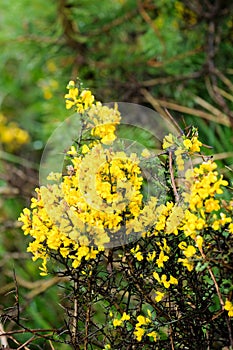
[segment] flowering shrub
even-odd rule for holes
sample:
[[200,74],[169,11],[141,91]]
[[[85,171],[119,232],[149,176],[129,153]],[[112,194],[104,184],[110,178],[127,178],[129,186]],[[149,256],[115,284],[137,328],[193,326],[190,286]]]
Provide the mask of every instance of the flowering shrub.
[[[233,345],[230,319],[233,315],[232,286],[233,201],[229,197],[228,184],[219,173],[215,162],[201,154],[201,144],[196,128],[191,128],[186,136],[169,134],[163,139],[161,152],[157,154],[145,148],[140,154],[126,152],[124,142],[118,142],[118,148],[113,146],[118,140],[117,129],[122,119],[116,104],[112,109],[97,102],[89,90],[83,90],[72,81],[67,86],[68,92],[65,96],[67,109],[73,108],[81,120],[82,126],[80,133],[66,154],[66,167],[63,173],[49,173],[47,185],[36,189],[37,197],[33,198],[30,209],[25,208],[19,219],[23,223],[22,230],[33,238],[28,247],[33,256],[33,260],[42,259],[41,276],[53,273],[69,277],[73,293],[69,294],[70,304],[67,308],[69,321],[67,328],[58,333],[56,340],[67,342],[77,349],[181,349],[197,347],[203,349]],[[166,180],[162,185],[158,177],[151,184],[156,187],[158,194],[145,199],[145,184],[147,180],[142,169],[144,163],[151,165],[150,169],[157,167]],[[165,187],[166,195],[160,196],[159,187]],[[194,158],[199,160],[198,166],[192,166]]]
[[0,138],[0,142],[6,150],[12,152],[16,151],[25,144],[27,144],[28,143],[30,139],[29,135],[27,131],[20,128],[17,123],[13,122],[8,122],[6,117],[2,114],[0,112],[0,131],[1,129]]

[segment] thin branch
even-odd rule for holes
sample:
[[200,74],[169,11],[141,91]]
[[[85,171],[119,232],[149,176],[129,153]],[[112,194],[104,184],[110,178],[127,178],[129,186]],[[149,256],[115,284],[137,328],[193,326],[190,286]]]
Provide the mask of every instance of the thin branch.
[[[156,85],[163,84],[173,83],[174,82],[200,78],[203,74],[203,71],[198,71],[185,75],[175,76],[171,76],[161,77],[155,78],[141,82],[140,83],[141,86],[148,87],[152,86],[152,87]],[[164,65],[164,61],[163,64],[161,62],[160,66]]]
[[3,348],[7,347],[6,348],[8,347],[8,343],[6,334],[3,328],[3,326],[1,322],[0,323],[0,335],[1,347]]
[[88,282],[88,292],[87,290],[88,296],[88,303],[86,312],[85,329],[84,347],[84,350],[88,350],[89,336],[89,328],[91,317],[91,308],[92,310],[91,301],[91,295],[92,289],[91,280],[89,277]]
[[145,96],[146,100],[157,110],[159,105],[160,108],[163,107],[183,113],[191,115],[198,117],[215,122],[216,123],[228,126],[231,126],[230,117],[228,120],[222,119],[219,120],[215,115],[205,112],[201,110],[184,106],[175,103],[162,100],[156,99],[145,89],[140,89],[141,93]]
[[179,202],[179,195],[177,191],[175,182],[173,170],[172,159],[172,153],[173,152],[169,151],[169,170],[171,178],[171,180],[173,191],[175,197],[175,201],[178,202]]
[[195,96],[193,100],[204,108],[211,112],[214,115],[216,115],[216,117],[226,121],[230,120],[229,119],[227,115],[219,110],[220,109],[215,108],[212,104],[209,103],[205,100],[198,96]]
[[224,302],[221,294],[220,289],[217,282],[213,272],[208,262],[208,260],[201,246],[198,245],[198,248],[204,261],[208,263],[207,266],[208,271],[214,284],[219,300],[222,308],[223,311],[224,309]]
[[17,322],[19,322],[20,314],[19,299],[18,283],[16,277],[15,269],[14,271],[13,269],[13,275],[15,287],[15,297],[16,303],[17,317],[16,315],[17,319]]
[[23,349],[26,350],[30,350],[26,345],[30,344],[35,338],[35,335],[34,335],[24,343],[17,348],[17,350]]
[[73,296],[73,314],[72,314],[70,323],[71,325],[71,341],[73,346],[76,350],[80,349],[79,344],[78,346],[79,341],[78,336],[78,309],[79,305],[78,301],[79,291],[79,276],[78,272],[76,272],[74,277]]

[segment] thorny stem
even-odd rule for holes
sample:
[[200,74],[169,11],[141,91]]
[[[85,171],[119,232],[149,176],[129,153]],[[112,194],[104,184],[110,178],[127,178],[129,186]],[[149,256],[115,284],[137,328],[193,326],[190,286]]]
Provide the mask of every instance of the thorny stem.
[[152,299],[150,295],[146,294],[145,293],[145,292],[138,281],[137,280],[134,276],[134,269],[130,260],[131,259],[127,259],[127,262],[128,264],[131,277],[134,281],[135,285],[137,289],[144,297],[146,301],[154,307],[154,308],[158,313],[158,314],[163,316],[164,317],[169,321],[170,319],[169,315],[159,308],[159,307]]
[[[222,310],[223,311],[224,311],[224,307],[225,303],[224,302],[221,294],[220,289],[217,282],[213,272],[208,263],[207,265],[207,269],[211,277],[215,287],[220,303]],[[228,317],[226,317],[226,322],[229,334],[229,338],[231,346],[232,348],[233,346],[233,340],[231,328]],[[204,261],[208,261],[207,260],[205,253],[203,251],[202,247],[198,247],[202,257]]]
[[[171,350],[175,350],[174,347],[173,337],[172,335],[173,331],[172,324],[170,324],[169,327],[169,335],[171,346]],[[169,302],[169,310],[171,310],[171,303],[170,294],[168,298]],[[169,315],[170,317],[170,312]]]
[[179,201],[179,197],[176,187],[174,177],[172,163],[172,153],[173,152],[169,151],[169,171],[170,173],[172,186],[175,198],[176,203],[177,202]]
[[[224,309],[224,302],[222,298],[220,290],[214,275],[212,270],[210,266],[209,265],[208,263],[207,268],[209,273],[214,283],[217,294],[219,298],[219,299],[222,309]],[[204,261],[208,261],[207,260],[205,253],[203,251],[202,247],[198,247],[202,257]]]
[[84,348],[84,350],[87,350],[88,348],[89,339],[88,341],[89,332],[89,327],[91,315],[91,290],[92,292],[91,283],[91,279],[89,279],[88,282],[88,293],[89,299],[86,314],[85,331]]
[[78,296],[79,278],[78,273],[76,273],[74,279],[74,286],[73,291],[74,289],[74,297],[73,314],[71,320],[71,341],[74,348],[75,349],[79,349],[78,342]]

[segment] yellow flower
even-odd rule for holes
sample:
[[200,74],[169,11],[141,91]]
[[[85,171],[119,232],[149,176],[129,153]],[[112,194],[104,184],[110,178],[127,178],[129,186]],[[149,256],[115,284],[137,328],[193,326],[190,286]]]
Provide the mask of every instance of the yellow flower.
[[171,275],[169,280],[170,284],[174,284],[177,285],[178,284],[178,280],[174,277]]
[[156,255],[156,253],[154,250],[151,254],[149,251],[146,258],[148,262],[152,262],[154,259]]
[[212,198],[205,200],[205,205],[204,203],[206,210],[206,212],[209,213],[213,211],[216,211],[220,209],[219,201]]
[[152,337],[154,342],[156,342],[158,334],[157,336],[157,333],[155,331],[151,331],[153,332],[147,333],[147,336]]
[[140,315],[137,317],[138,325],[142,326],[140,325],[145,325],[150,323],[151,321],[150,319],[142,315]]
[[120,320],[118,319],[114,319],[113,321],[113,325],[114,327],[118,327],[122,325],[122,323],[123,323],[121,319]]
[[45,276],[48,275],[47,264],[47,260],[45,257],[43,260],[42,266],[38,268],[42,271],[40,274],[41,276]]
[[194,267],[194,263],[188,259],[186,258],[180,258],[179,257],[178,262],[181,262],[183,265],[184,266],[189,270],[187,271],[192,271]]
[[174,144],[173,136],[170,132],[167,136],[166,135],[163,141],[163,146],[162,144],[163,149],[166,149],[170,147]]
[[200,148],[202,145],[202,144],[195,135],[191,140],[192,144],[191,148],[190,149],[191,152],[200,152]]
[[165,294],[165,293],[158,291],[156,291],[155,301],[158,302],[160,302],[163,298]]
[[169,288],[170,286],[170,281],[167,281],[167,277],[164,273],[161,277],[161,281],[163,284],[165,288]]
[[126,312],[123,312],[123,314],[121,318],[121,321],[125,321],[130,320],[130,315],[127,315]]
[[199,236],[197,236],[196,239],[196,244],[199,249],[201,249],[203,245],[204,239],[203,241],[203,237]]
[[141,156],[145,158],[149,158],[151,154],[149,150],[148,149],[144,149],[141,154]]
[[165,262],[170,258],[166,255],[165,255],[163,251],[160,251],[159,257],[156,261],[157,264],[159,268],[164,266],[164,262]]
[[69,91],[66,95],[65,93],[66,105],[66,109],[69,109],[76,105],[76,104],[78,100],[79,91],[77,87],[75,87],[75,85],[74,81],[70,81],[68,85],[67,84],[67,88]]
[[137,252],[135,255],[135,257],[138,261],[142,261],[143,260],[143,256],[141,252]]
[[143,260],[143,256],[140,250],[140,246],[137,244],[136,248],[133,248],[130,250],[131,252],[138,261],[142,261]]
[[161,281],[159,275],[155,270],[153,273],[154,280],[155,278],[159,283]]
[[179,243],[178,247],[182,250],[186,249],[187,245],[187,243],[183,241]]
[[66,88],[70,90],[70,89],[74,89],[75,87],[75,82],[72,80],[70,81],[69,82],[66,87]]
[[186,138],[183,142],[184,147],[191,152],[200,152],[200,148],[202,145],[202,144],[195,135],[191,140],[187,139]]
[[196,248],[194,246],[190,245],[188,245],[188,246],[183,252],[187,259],[188,258],[189,258],[193,256],[196,252]]
[[188,150],[192,147],[192,143],[191,140],[187,139],[186,138],[183,142],[184,147]]
[[76,86],[74,81],[70,81],[67,86],[67,89],[70,91],[65,95],[66,103],[66,109],[69,109],[76,106],[76,110],[80,113],[82,113],[93,105],[94,101],[94,97],[89,90],[84,90],[80,93],[79,89]]
[[13,122],[7,123],[7,121],[6,117],[1,114],[0,115],[0,131],[1,129],[0,136],[0,143],[2,143],[6,149],[7,151],[12,152],[18,149],[22,146],[30,141],[30,139],[29,135],[27,131],[20,128],[17,123]]
[[228,228],[230,233],[232,233],[233,235],[233,223],[230,223]]
[[84,105],[84,109],[90,108],[94,101],[94,97],[91,92],[92,91],[86,90],[85,90],[81,92],[80,97],[82,101],[82,102]]
[[232,302],[231,302],[228,300],[226,300],[224,307],[225,310],[228,311],[228,315],[229,317],[233,317],[233,306]]
[[85,143],[82,147],[82,153],[85,154],[89,152],[91,150],[89,148]]
[[138,327],[136,327],[134,331],[134,335],[136,336],[137,341],[141,342],[139,341],[141,341],[143,336],[145,332],[146,331],[142,328]]

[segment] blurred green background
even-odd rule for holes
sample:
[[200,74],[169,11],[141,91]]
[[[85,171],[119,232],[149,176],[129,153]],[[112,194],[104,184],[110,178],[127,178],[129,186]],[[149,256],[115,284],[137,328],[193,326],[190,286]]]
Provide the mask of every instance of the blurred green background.
[[[198,127],[201,141],[212,148],[207,148],[206,152],[214,155],[232,187],[233,151],[233,79],[232,59],[233,55],[233,4],[231,0],[178,0],[151,0],[139,1],[125,0],[99,1],[85,0],[13,1],[1,0],[0,27],[0,216],[0,310],[2,326],[9,331],[23,328],[10,320],[9,314],[20,315],[23,324],[29,328],[44,329],[64,327],[64,311],[59,304],[63,295],[63,289],[56,288],[60,281],[55,277],[43,278],[39,276],[38,264],[31,261],[26,249],[29,239],[23,235],[16,220],[23,207],[28,205],[38,183],[38,171],[41,154],[49,136],[59,123],[69,116],[70,112],[65,109],[64,96],[68,81],[79,77],[84,86],[91,89],[97,100],[105,102],[113,101],[137,103],[153,108],[160,112],[167,108],[183,130],[191,125]],[[12,348],[17,348],[16,340],[21,344],[30,338],[30,334],[17,334],[10,340]],[[52,349],[52,343],[35,339],[30,349],[44,348]],[[56,348],[66,349],[57,343]]]

